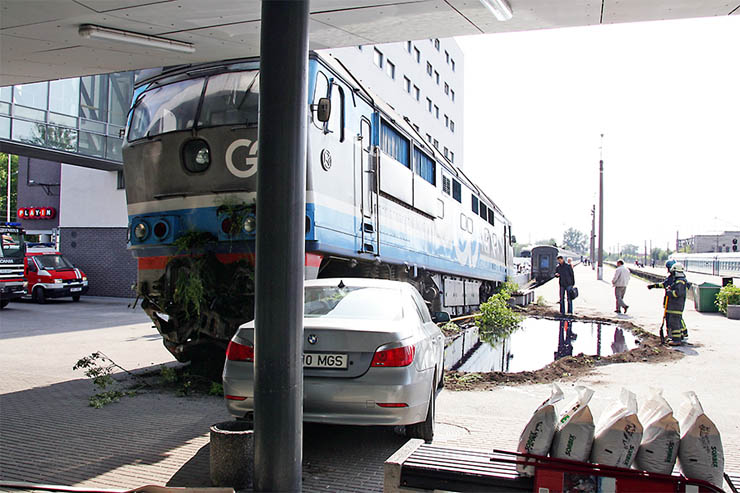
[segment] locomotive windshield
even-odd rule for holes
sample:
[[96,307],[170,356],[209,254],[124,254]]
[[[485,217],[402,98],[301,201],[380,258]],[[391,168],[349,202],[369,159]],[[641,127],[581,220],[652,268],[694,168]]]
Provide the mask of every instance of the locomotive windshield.
[[[253,125],[257,123],[258,107],[258,70],[239,72],[229,72],[207,77],[186,80],[155,87],[143,93],[134,106],[128,137],[131,141],[175,131],[186,130],[196,127],[207,127],[225,125]],[[203,104],[199,105],[202,98]]]

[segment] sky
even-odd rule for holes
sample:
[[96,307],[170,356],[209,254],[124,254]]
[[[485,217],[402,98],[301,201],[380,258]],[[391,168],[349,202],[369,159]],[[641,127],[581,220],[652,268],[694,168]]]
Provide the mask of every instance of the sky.
[[604,250],[611,251],[627,243],[673,249],[677,230],[680,238],[726,230],[740,230],[740,16],[600,26],[474,36],[456,38],[465,56],[464,170],[507,215],[520,244],[554,237],[560,243],[563,231],[572,226],[588,235],[591,228],[591,207],[596,203],[598,228],[599,158],[604,159]]

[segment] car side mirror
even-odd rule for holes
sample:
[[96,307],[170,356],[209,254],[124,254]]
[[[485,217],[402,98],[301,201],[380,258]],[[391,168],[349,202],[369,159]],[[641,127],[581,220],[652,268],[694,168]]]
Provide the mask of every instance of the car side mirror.
[[513,235],[511,237],[511,242],[513,243],[517,243],[516,237],[517,236]]
[[330,98],[320,98],[318,103],[315,107],[317,112],[317,119],[321,122],[325,122],[329,121],[330,116],[331,112],[331,102]]
[[446,312],[442,311],[443,312],[433,312],[431,313],[432,319],[433,322],[438,324],[441,323],[446,323],[451,321],[450,313]]

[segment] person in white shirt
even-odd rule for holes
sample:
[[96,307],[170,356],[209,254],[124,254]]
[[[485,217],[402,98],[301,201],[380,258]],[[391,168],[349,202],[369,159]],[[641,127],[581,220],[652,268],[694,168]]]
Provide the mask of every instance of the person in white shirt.
[[617,262],[617,266],[612,282],[615,290],[616,304],[616,308],[615,312],[619,314],[622,308],[624,309],[624,313],[626,314],[629,307],[623,300],[626,290],[626,288],[630,278],[630,271],[624,264],[624,260],[620,259]]

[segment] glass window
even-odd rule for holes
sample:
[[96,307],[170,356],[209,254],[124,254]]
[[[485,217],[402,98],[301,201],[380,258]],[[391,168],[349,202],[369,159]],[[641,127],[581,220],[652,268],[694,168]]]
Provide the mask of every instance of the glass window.
[[382,68],[383,66],[384,57],[382,52],[380,52],[376,47],[374,50],[374,62],[378,67]]
[[434,147],[438,149],[439,145],[439,143],[437,139],[434,139],[433,144]]
[[440,83],[440,74],[435,69],[434,74],[435,80],[437,85],[441,84]]
[[426,99],[427,103],[427,108],[430,113],[432,112],[432,101],[428,98]]
[[392,79],[395,79],[395,64],[389,60],[388,60],[386,64],[386,72],[388,76]]
[[441,50],[440,49],[440,43],[439,39],[435,39],[434,42],[434,46],[437,51]]
[[10,139],[10,118],[4,117],[0,117],[0,138],[5,139]]
[[487,206],[482,202],[480,204],[480,209],[479,214],[480,216],[484,221],[487,220],[487,216],[488,210]]
[[455,158],[454,160],[455,156],[453,151],[450,151],[450,160],[453,164],[455,160]]
[[24,107],[22,106],[15,106],[14,115],[16,118],[20,118],[44,122],[46,118],[47,112],[44,110]]
[[451,89],[450,90],[451,99],[454,103],[455,99],[455,91]]
[[157,87],[143,93],[135,105],[128,137],[130,141],[147,137],[175,131],[189,129],[193,127],[198,104],[205,79],[199,78],[175,83]]
[[455,129],[455,125],[454,121],[450,120],[450,128],[451,132],[453,132],[454,134]]
[[12,92],[12,86],[3,86],[5,87],[0,87],[0,101],[7,102],[11,102]]
[[409,78],[404,76],[404,87],[407,93],[411,93],[411,82]]
[[427,62],[426,70],[428,75],[431,76],[432,76],[433,72],[433,68],[431,64],[432,63]]
[[45,125],[42,123],[36,123],[15,119],[12,126],[12,134],[11,139],[17,141],[29,143],[43,146],[45,143]]
[[472,212],[476,214],[478,214],[479,210],[479,201],[477,197],[473,195],[471,195],[472,203]]
[[453,179],[452,186],[452,195],[455,200],[461,203],[462,202],[461,197],[461,184],[457,180]]
[[97,75],[95,76],[81,77],[80,96],[80,107],[79,116],[91,120],[107,122],[108,106],[107,108],[108,98],[108,75]]
[[418,48],[414,47],[414,52],[417,63],[420,63],[420,51]]
[[47,110],[48,86],[48,82],[39,82],[41,83],[24,84],[14,86],[13,96],[15,104],[42,110]]
[[416,100],[419,101],[420,99],[420,89],[416,86],[414,86],[414,95]]
[[427,141],[431,143],[432,142],[432,138],[430,134],[426,134]]
[[105,141],[106,137],[102,135],[81,131],[80,130],[79,135],[78,152],[85,155],[93,156],[103,158],[105,157],[106,143]]
[[49,110],[56,113],[77,117],[79,113],[79,88],[80,78],[72,78],[68,79],[50,81],[49,86]]
[[78,133],[76,129],[47,125],[49,126],[43,127],[45,130],[45,140],[47,146],[56,149],[76,152],[77,146]]
[[122,127],[126,126],[126,121],[131,102],[133,91],[133,73],[131,72],[109,74],[109,115],[108,122]]
[[0,114],[9,115],[10,115],[10,103],[6,102],[0,102]]
[[68,261],[61,255],[46,254],[34,256],[36,262],[41,269],[48,270],[53,270],[74,269],[73,265]]
[[124,170],[118,170],[117,173],[117,184],[116,188],[119,190],[125,189],[125,177],[123,171]]
[[448,52],[446,50],[445,53],[446,63],[448,63],[449,65],[450,60],[450,56]]
[[412,50],[412,43],[411,41],[407,41],[407,50],[410,54]]
[[446,115],[444,115],[445,123],[445,127],[449,127],[449,121],[450,121],[448,116]]
[[449,93],[449,84],[445,82],[444,85],[444,91],[447,96]]
[[439,108],[436,104],[434,107],[435,111],[435,118],[438,119],[439,119]]
[[382,151],[406,166],[409,167],[409,141],[396,130],[384,121],[381,122],[380,145]]
[[118,161],[122,161],[122,139],[108,136],[106,139],[106,158]]
[[444,175],[442,175],[442,189],[444,194],[450,195],[451,193],[451,182],[450,178]]
[[405,298],[399,290],[395,289],[368,287],[352,287],[313,286],[305,288],[304,309],[304,318],[342,318],[376,320],[401,320],[403,316],[401,300]]
[[488,220],[489,224],[494,225],[495,221],[495,218],[493,209],[488,208]]
[[198,120],[198,126],[240,125],[251,124],[257,124],[259,93],[257,71],[223,73],[208,78],[201,111]]
[[452,71],[454,72],[455,70],[455,63],[454,59],[450,59]]
[[341,87],[336,83],[332,85],[332,92],[331,97],[332,109],[330,116],[329,122],[327,122],[327,129],[331,132],[336,133],[340,142],[344,142],[344,93]]
[[449,151],[447,147],[444,147],[443,149],[443,153],[445,158],[448,158]]
[[434,160],[426,155],[418,148],[414,148],[414,167],[417,174],[426,181],[436,186],[436,164]]

